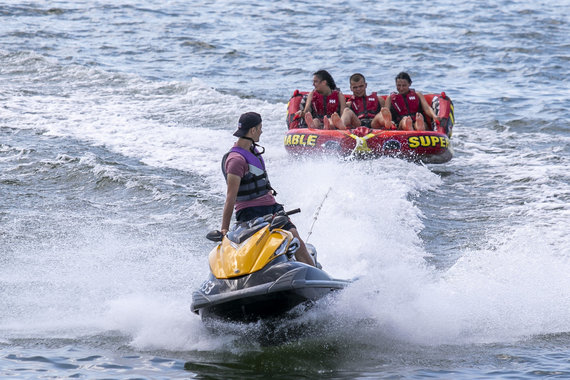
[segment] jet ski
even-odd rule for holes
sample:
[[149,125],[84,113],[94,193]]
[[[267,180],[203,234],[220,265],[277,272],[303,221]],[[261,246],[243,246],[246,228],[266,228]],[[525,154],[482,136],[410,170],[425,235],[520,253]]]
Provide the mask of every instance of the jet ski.
[[289,220],[287,215],[301,211],[297,209],[292,211],[268,215],[246,222],[236,223],[224,237],[218,230],[209,232],[206,238],[219,243],[209,254],[210,275],[192,295],[191,311],[201,316],[202,320],[222,320],[242,322],[248,322],[283,316],[299,305],[309,305],[335,291],[345,288],[351,281],[335,279],[322,270],[316,259],[316,249],[310,243],[306,245],[317,266],[312,266],[295,260],[295,254],[300,247],[300,242],[288,231],[282,228]]

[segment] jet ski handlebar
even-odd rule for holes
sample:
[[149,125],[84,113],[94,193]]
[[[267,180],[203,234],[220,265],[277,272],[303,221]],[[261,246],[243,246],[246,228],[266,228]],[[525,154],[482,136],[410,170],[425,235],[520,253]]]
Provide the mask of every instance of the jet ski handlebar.
[[224,236],[221,231],[217,230],[213,230],[209,232],[208,232],[206,236],[207,239],[211,241],[217,242],[221,242],[222,241]]
[[[209,232],[208,232],[206,236],[207,239],[214,242],[220,242],[222,241],[224,236],[221,231],[217,230],[213,230]],[[288,216],[289,215],[295,214],[301,212],[301,211],[300,207],[295,209],[291,210],[285,212],[284,215]],[[275,224],[275,227],[280,227],[283,223],[278,217],[278,220],[274,220]],[[269,215],[265,216],[267,217],[271,216],[273,219],[274,217],[279,214],[274,215]]]

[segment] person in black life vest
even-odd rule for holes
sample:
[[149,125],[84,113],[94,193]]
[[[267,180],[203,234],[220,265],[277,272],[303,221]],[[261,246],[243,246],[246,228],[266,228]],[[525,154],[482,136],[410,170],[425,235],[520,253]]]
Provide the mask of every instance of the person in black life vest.
[[296,115],[305,118],[308,128],[329,129],[336,129],[330,120],[331,115],[336,112],[340,116],[346,107],[346,100],[342,92],[338,89],[334,80],[330,74],[325,70],[319,70],[313,74],[313,83],[314,89],[308,94],[306,103],[304,109],[296,112]]
[[[240,116],[237,130],[233,133],[238,139],[231,150],[225,154],[222,160],[222,171],[225,177],[227,185],[226,198],[223,211],[221,231],[224,236],[228,231],[235,206],[236,214],[236,221],[241,222],[251,220],[269,214],[274,214],[283,210],[283,206],[275,201],[273,189],[270,185],[262,155],[264,148],[260,152],[257,148],[262,132],[262,120],[260,114],[253,112],[246,112]],[[300,237],[294,224],[290,220],[283,228],[291,232],[300,242],[300,247],[296,254],[296,260],[311,265],[315,265],[303,241]]]
[[336,114],[331,115],[331,121],[337,129],[350,129],[362,126],[375,129],[395,129],[395,125],[392,123],[390,110],[386,108],[384,99],[375,92],[367,95],[367,84],[364,76],[359,73],[355,73],[349,78],[350,88],[353,94],[347,103],[347,106],[340,117]]
[[410,89],[412,81],[408,73],[404,72],[400,72],[395,78],[397,91],[389,95],[386,100],[386,107],[391,110],[393,120],[398,127],[398,129],[411,131],[412,130],[425,131],[426,129],[423,113],[425,113],[434,120],[439,120],[421,92]]

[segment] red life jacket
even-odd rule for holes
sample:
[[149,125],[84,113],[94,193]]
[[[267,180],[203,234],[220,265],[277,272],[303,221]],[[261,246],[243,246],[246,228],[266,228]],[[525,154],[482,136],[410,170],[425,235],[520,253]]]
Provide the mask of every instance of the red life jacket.
[[396,116],[396,124],[405,116],[410,116],[414,122],[415,121],[417,112],[421,112],[421,103],[419,97],[416,92],[411,88],[408,93],[404,96],[400,95],[401,94],[395,92],[390,95],[391,99],[391,108],[392,114]]
[[377,93],[373,91],[373,93],[365,97],[357,97],[351,96],[351,108],[359,119],[365,118],[370,119],[374,118],[377,113],[380,112],[381,106],[378,100]]
[[322,120],[324,116],[331,116],[335,112],[340,113],[339,91],[335,90],[328,96],[324,96],[317,91],[313,91],[312,102],[312,116]]

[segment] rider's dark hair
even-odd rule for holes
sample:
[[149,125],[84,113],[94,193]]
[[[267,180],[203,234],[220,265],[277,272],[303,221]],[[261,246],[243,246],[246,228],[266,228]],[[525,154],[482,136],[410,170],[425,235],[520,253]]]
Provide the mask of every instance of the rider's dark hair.
[[331,90],[336,90],[337,88],[336,84],[330,73],[325,70],[319,70],[312,74],[317,77],[321,80],[326,80],[328,85]]
[[403,79],[408,81],[409,84],[412,84],[412,82],[411,78],[408,73],[404,72],[400,72],[395,78],[396,82],[399,79]]
[[362,81],[366,82],[364,75],[359,73],[354,73],[349,79],[349,83],[355,83],[361,81],[359,80],[364,80]]

